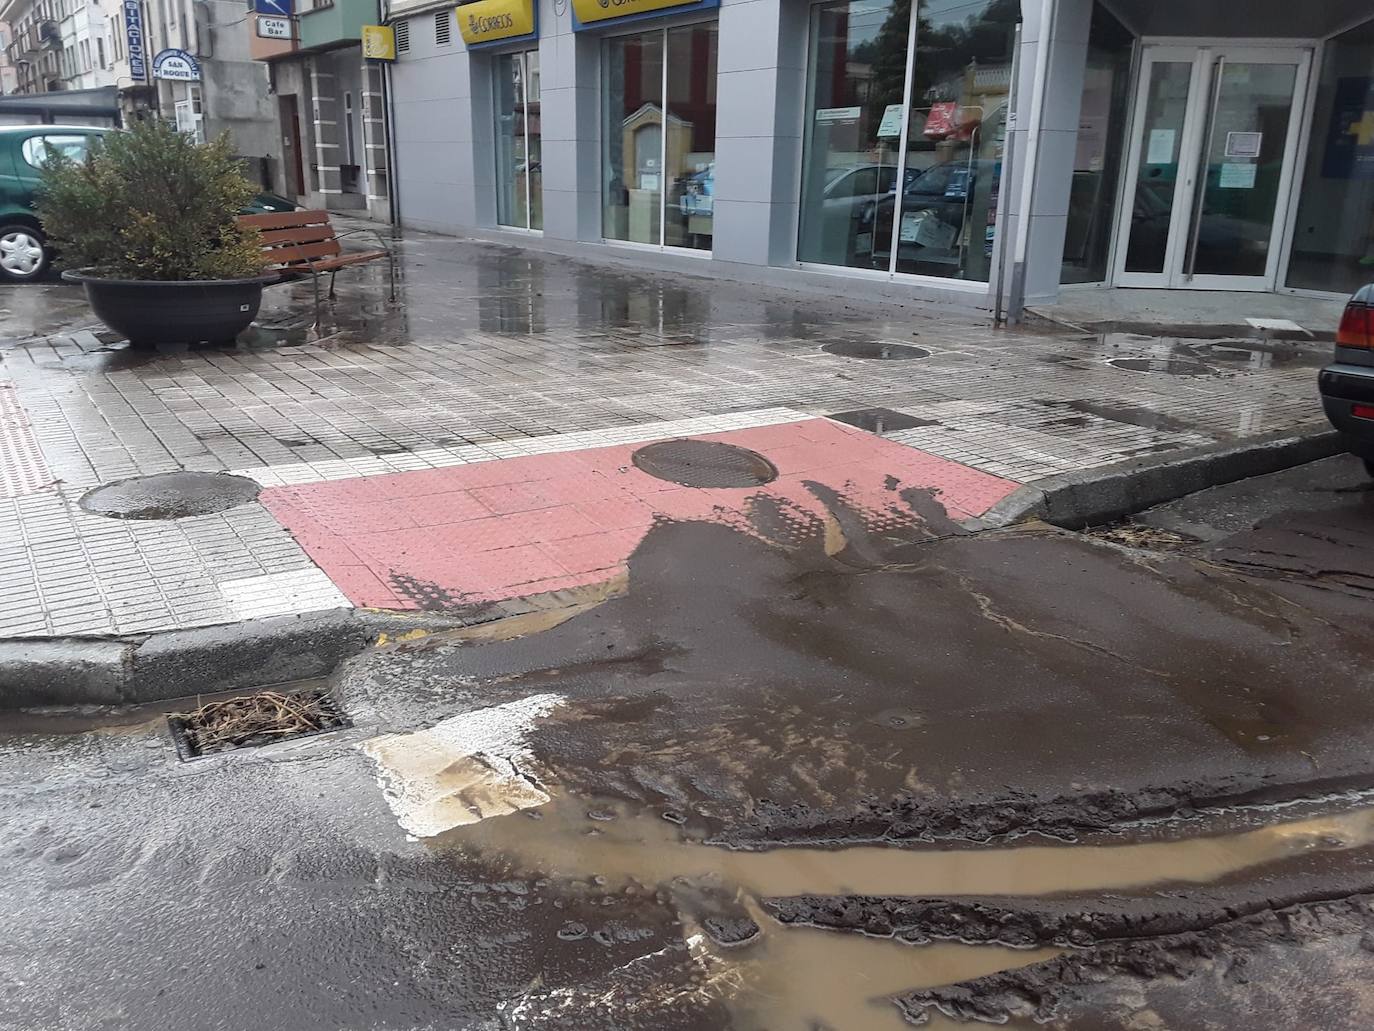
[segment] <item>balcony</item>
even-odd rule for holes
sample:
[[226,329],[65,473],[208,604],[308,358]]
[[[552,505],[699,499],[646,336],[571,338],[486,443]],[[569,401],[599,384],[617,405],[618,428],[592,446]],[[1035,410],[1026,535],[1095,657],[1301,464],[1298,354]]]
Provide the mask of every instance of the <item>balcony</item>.
[[298,15],[299,25],[299,51],[320,51],[359,43],[361,39],[361,27],[366,24],[374,24],[377,20],[377,0],[335,0],[332,4],[301,11]]
[[63,48],[63,43],[60,28],[57,22],[52,20],[48,20],[40,23],[38,27],[38,36],[41,46],[46,49],[59,50]]

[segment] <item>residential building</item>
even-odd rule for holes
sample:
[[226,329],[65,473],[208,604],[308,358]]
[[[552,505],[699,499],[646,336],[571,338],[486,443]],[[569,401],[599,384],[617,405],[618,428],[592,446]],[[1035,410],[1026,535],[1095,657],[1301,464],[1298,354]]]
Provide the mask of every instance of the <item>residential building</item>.
[[291,0],[256,0],[256,12],[249,20],[247,34],[254,54],[268,66],[276,108],[274,123],[283,142],[283,192],[310,207],[364,212],[377,219],[389,218],[389,169],[387,163],[387,122],[384,101],[384,68],[362,56],[362,28],[380,20],[376,0],[305,0],[310,6],[292,11]]
[[1340,294],[1369,279],[1374,262],[1374,5],[1368,0],[1311,0],[1297,8],[1278,0],[831,0],[479,0],[454,8],[425,0],[392,0],[386,14],[398,42],[392,80],[399,214],[404,225],[478,235],[585,256],[631,254],[646,264],[780,282],[827,282],[837,290],[929,297],[988,307],[1054,300],[1062,291],[1121,288],[1232,291],[1239,311],[1247,291]]

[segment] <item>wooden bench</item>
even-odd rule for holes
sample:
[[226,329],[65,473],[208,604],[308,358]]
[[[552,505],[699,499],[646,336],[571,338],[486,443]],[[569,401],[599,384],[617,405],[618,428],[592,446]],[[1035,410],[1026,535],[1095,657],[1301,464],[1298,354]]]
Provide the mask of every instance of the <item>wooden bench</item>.
[[[395,257],[376,230],[363,229],[336,234],[327,212],[322,210],[299,210],[238,216],[241,223],[258,229],[262,245],[264,271],[279,273],[282,283],[309,276],[314,287],[317,325],[319,320],[320,302],[319,277],[327,272],[330,276],[328,298],[335,298],[334,278],[340,269],[385,258],[389,264],[390,302],[396,299]],[[345,251],[339,241],[358,234],[376,236],[378,249]]]

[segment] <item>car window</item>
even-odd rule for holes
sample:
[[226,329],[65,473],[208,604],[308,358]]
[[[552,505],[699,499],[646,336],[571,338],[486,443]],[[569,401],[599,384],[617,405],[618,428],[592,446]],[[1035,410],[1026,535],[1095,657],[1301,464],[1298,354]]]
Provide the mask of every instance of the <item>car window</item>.
[[872,168],[866,168],[854,172],[847,181],[839,184],[835,196],[846,197],[854,197],[871,195],[877,192],[877,170]]
[[890,192],[895,188],[896,174],[897,169],[893,166],[882,166],[880,170],[879,179],[879,192]]
[[24,160],[30,165],[40,169],[46,161],[48,145],[73,160],[83,160],[89,150],[90,137],[85,135],[43,135],[30,137],[24,140],[21,149]]
[[953,165],[949,163],[943,163],[932,167],[923,173],[907,187],[908,192],[923,194],[944,194],[949,184]]

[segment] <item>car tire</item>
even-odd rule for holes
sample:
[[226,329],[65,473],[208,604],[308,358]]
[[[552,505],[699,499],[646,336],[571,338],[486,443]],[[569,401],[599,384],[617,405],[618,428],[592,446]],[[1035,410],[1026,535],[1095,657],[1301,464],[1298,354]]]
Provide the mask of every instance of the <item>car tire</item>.
[[28,282],[40,279],[50,266],[52,256],[43,233],[31,226],[20,224],[0,225],[0,280],[11,282]]

